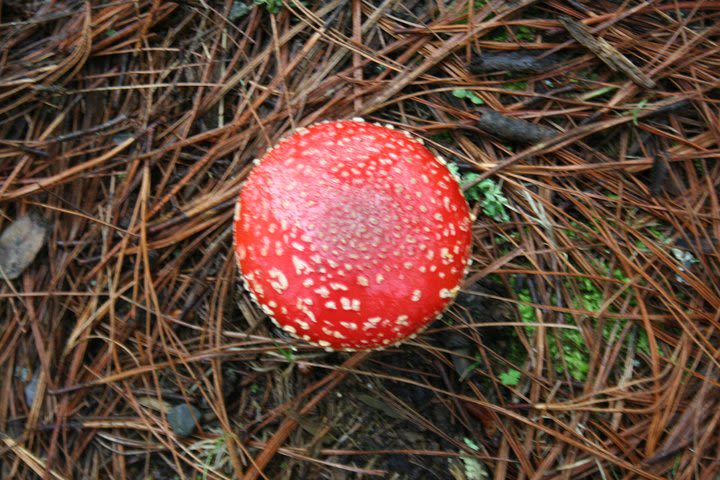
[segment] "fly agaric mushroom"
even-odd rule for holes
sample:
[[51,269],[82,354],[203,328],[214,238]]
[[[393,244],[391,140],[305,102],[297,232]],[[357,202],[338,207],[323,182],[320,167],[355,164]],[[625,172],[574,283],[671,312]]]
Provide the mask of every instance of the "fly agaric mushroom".
[[454,298],[470,259],[472,215],[457,182],[442,160],[434,156],[420,141],[403,132],[358,120],[319,123],[299,130],[268,151],[251,172],[240,194],[235,217],[235,247],[239,267],[247,289],[270,318],[288,333],[331,350],[365,350],[395,344],[419,331],[442,312]]

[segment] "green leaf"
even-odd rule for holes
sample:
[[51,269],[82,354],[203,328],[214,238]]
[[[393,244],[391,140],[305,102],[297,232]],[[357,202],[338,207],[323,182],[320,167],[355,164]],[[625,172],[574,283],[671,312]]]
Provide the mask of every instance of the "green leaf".
[[472,439],[465,437],[463,439],[465,444],[473,450],[475,451],[479,451],[479,447]]
[[458,88],[452,90],[452,95],[460,99],[466,99],[470,100],[473,104],[478,105],[484,104],[484,101],[478,95],[473,92],[466,89],[462,89]]
[[478,96],[473,92],[468,92],[468,97],[471,101],[473,103],[477,105],[485,104],[484,103],[484,101]]
[[515,369],[510,369],[505,372],[500,374],[499,379],[503,385],[508,386],[517,386],[521,377],[521,372]]
[[463,99],[464,98],[468,95],[468,91],[464,89],[453,89],[452,91],[452,95],[457,98]]

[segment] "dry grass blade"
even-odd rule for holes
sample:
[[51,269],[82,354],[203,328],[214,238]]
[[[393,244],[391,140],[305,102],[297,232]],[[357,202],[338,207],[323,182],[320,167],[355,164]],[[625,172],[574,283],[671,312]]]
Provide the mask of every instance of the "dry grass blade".
[[39,476],[43,476],[49,474],[50,478],[57,480],[65,480],[65,477],[52,470],[47,468],[47,466],[43,460],[39,458],[30,451],[20,445],[12,439],[7,437],[5,434],[0,434],[0,438],[7,449],[17,456],[25,465]]

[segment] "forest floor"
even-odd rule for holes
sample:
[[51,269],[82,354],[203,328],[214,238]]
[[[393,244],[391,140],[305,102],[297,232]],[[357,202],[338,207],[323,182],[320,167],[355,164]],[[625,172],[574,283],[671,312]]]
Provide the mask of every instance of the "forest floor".
[[[720,1],[676,1],[268,0],[118,0],[3,0],[0,12],[0,479],[454,479],[720,479],[720,79]],[[417,339],[373,353],[330,353],[288,337],[272,326],[239,282],[232,239],[233,206],[254,159],[294,129],[322,120],[355,118],[390,124],[419,136],[457,172],[477,220],[473,227],[473,264],[456,304]]]

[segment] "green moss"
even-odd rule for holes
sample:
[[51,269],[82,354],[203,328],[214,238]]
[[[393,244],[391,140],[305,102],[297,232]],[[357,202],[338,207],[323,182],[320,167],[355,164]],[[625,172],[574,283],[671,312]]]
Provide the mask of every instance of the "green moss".
[[527,42],[534,41],[536,34],[535,30],[529,27],[523,26],[519,26],[514,30],[515,35],[519,40]]
[[[559,358],[561,352],[569,374],[574,379],[578,381],[584,381],[589,370],[589,366],[591,349],[586,343],[581,331],[568,329],[559,329],[556,336],[552,334],[547,336],[547,344],[550,358]],[[562,282],[565,289],[570,292],[576,292],[580,295],[575,298],[572,306],[576,309],[586,311],[592,314],[600,312],[607,299],[604,290],[589,278],[574,279],[568,278]],[[523,289],[518,294],[518,300],[524,304],[518,304],[518,310],[523,323],[536,323],[536,308],[526,303],[532,303],[529,289]],[[594,260],[593,262],[599,274],[623,282],[630,282],[628,278],[621,269],[611,269],[604,260]],[[603,319],[602,330],[602,336],[605,342],[610,341],[611,333],[619,322],[621,329],[628,320],[615,318]],[[647,334],[641,330],[634,341],[637,349],[643,352],[648,352]],[[555,372],[562,375],[566,369],[562,361],[558,361],[554,366]],[[607,308],[608,312],[617,313],[619,309],[612,303]],[[623,301],[633,292],[627,291],[618,298],[619,303]],[[526,332],[530,337],[535,333],[536,327],[526,327]],[[600,328],[594,319],[585,319]],[[637,302],[631,297],[628,304],[633,305]],[[566,323],[573,325],[567,316]],[[632,341],[631,337],[626,341]]]
[[513,82],[509,82],[504,84],[504,87],[509,90],[518,91],[522,91],[527,90],[528,86],[528,85],[527,81],[515,81]]
[[649,341],[646,330],[640,330],[637,335],[636,342],[636,348],[641,352],[647,355],[650,355]]
[[[470,201],[480,201],[484,214],[499,222],[508,222],[510,218],[506,208],[508,204],[508,200],[504,195],[501,188],[496,182],[491,179],[484,179],[465,191],[465,195]],[[470,185],[478,179],[480,175],[473,173],[468,173],[461,176],[461,185]]]

